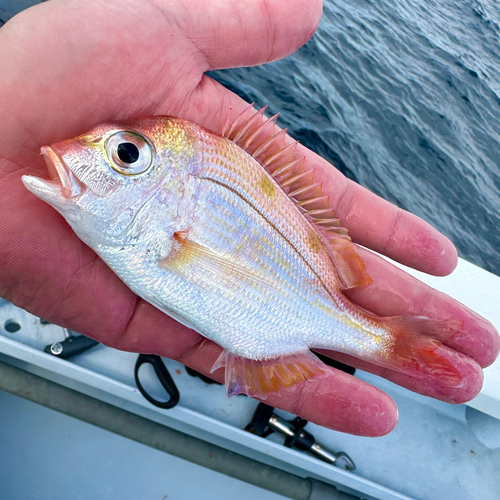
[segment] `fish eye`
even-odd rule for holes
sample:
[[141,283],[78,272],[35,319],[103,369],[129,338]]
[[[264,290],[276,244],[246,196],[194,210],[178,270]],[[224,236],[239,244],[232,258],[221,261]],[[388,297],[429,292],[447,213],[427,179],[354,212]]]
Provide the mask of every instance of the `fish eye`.
[[124,175],[130,176],[143,173],[149,169],[152,163],[153,155],[153,149],[149,142],[142,136],[136,132],[122,131],[114,134],[107,139],[106,144],[106,151],[111,165],[113,169]]

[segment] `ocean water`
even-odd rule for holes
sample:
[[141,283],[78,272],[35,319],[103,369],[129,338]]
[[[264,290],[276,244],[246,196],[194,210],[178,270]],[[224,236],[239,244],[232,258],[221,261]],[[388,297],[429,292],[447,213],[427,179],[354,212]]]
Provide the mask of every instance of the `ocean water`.
[[[247,100],[259,106],[269,104],[270,113],[281,112],[280,124],[289,128],[290,134],[337,166],[344,174],[383,197],[427,220],[450,238],[456,245],[462,257],[500,276],[500,1],[490,0],[325,0],[324,15],[318,32],[308,44],[287,59],[261,67],[243,68],[214,72],[212,76]],[[0,25],[19,10],[37,2],[33,0],[0,0]]]
[[456,245],[462,257],[496,274],[500,274],[500,1],[489,0],[325,0],[323,20],[317,33],[309,43],[287,59],[261,67],[233,69],[211,73],[216,79],[256,106],[269,105],[271,113],[280,112],[280,125],[288,127],[291,135],[313,150],[329,160],[347,176],[385,198],[425,219],[449,237]]

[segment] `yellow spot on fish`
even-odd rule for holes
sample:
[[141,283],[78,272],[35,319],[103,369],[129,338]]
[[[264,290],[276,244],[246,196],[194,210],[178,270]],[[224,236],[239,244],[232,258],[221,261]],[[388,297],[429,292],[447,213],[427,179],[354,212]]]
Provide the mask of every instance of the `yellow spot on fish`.
[[264,194],[268,196],[269,198],[273,198],[275,196],[276,192],[276,187],[271,180],[265,173],[261,178],[260,182],[258,184]]
[[320,251],[323,247],[323,245],[319,237],[315,231],[311,229],[308,240],[309,246],[310,248],[313,253],[319,253]]

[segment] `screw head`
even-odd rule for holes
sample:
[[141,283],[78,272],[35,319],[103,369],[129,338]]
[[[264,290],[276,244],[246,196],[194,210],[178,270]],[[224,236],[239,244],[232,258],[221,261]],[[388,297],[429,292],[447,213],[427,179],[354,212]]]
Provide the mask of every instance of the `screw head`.
[[63,347],[61,343],[57,342],[53,344],[52,345],[50,349],[52,354],[58,356],[56,355],[60,355],[63,351]]

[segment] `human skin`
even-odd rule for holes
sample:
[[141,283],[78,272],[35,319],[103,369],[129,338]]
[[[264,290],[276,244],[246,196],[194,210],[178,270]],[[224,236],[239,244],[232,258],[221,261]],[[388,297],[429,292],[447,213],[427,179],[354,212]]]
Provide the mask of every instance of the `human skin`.
[[[290,55],[315,33],[323,8],[318,0],[181,1],[151,0],[52,0],[20,13],[0,30],[0,296],[44,319],[87,335],[107,345],[127,351],[153,353],[175,359],[207,375],[222,348],[171,319],[133,294],[91,250],[81,242],[57,212],[27,191],[20,180],[23,174],[48,177],[45,165],[39,148],[80,134],[103,122],[122,121],[158,114],[178,116],[220,133],[228,113],[234,119],[248,104],[204,74],[213,69],[262,64]],[[335,353],[329,355],[393,381],[416,392],[457,404],[473,397],[481,385],[481,368],[491,364],[499,352],[499,336],[490,323],[444,294],[437,292],[364,248],[359,250],[375,284],[348,292],[349,299],[379,315],[421,315],[440,320],[462,318],[464,330],[446,342],[470,368],[465,385],[452,389],[437,377],[418,379]],[[302,146],[299,151],[317,171],[317,177],[353,241],[411,267],[435,275],[448,275],[457,265],[457,253],[451,242],[421,219],[390,204],[346,178],[330,164]],[[380,390],[333,368],[328,377],[310,381],[265,402],[325,426],[357,435],[376,436],[388,433],[397,423],[397,409],[392,399]],[[223,369],[211,375],[222,382]]]

